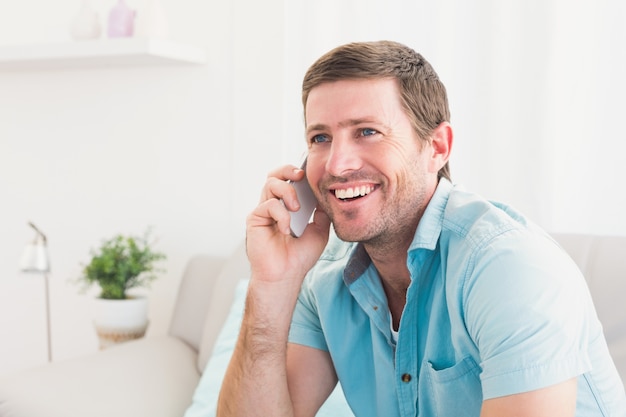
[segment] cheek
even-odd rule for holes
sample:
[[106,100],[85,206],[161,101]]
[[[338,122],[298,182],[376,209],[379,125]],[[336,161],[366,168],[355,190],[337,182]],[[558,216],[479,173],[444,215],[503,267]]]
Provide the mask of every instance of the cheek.
[[410,152],[406,152],[399,156],[395,161],[396,167],[395,171],[397,184],[395,185],[401,189],[406,187],[413,188],[421,182],[423,182],[426,175],[430,168],[429,165],[429,159],[425,151],[417,151]]
[[413,139],[402,141],[396,141],[387,143],[384,149],[373,150],[372,155],[378,155],[377,159],[381,161],[386,170],[396,171],[399,174],[413,171],[418,167],[423,167],[426,159],[422,150],[417,141]]
[[317,197],[319,198],[318,191],[318,186],[319,182],[323,175],[324,171],[324,163],[320,158],[309,155],[307,159],[306,175],[310,185]]

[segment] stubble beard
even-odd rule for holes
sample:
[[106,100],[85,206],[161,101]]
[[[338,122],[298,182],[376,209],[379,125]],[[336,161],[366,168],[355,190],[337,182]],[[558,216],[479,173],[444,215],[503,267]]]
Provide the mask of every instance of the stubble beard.
[[408,178],[404,178],[404,186],[398,188],[394,196],[387,196],[388,189],[384,188],[377,191],[383,193],[382,203],[377,213],[373,214],[365,225],[353,226],[348,223],[360,215],[359,209],[344,211],[339,216],[331,210],[328,202],[325,209],[333,224],[336,235],[343,241],[364,243],[368,248],[384,251],[396,250],[400,247],[408,247],[413,238],[418,224],[428,201],[426,175],[414,174],[409,184]]

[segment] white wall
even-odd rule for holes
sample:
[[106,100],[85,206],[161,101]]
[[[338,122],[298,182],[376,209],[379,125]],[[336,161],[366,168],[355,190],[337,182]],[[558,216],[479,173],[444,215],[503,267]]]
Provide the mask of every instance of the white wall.
[[[626,209],[626,193],[622,190],[626,177],[626,134],[619,124],[626,112],[626,46],[626,3],[618,0],[527,0],[482,0],[478,1],[442,0],[435,2],[392,0],[347,0],[342,2],[321,0],[314,2],[288,2],[287,50],[291,65],[287,71],[291,85],[296,86],[309,63],[322,53],[340,43],[363,40],[392,39],[404,42],[423,54],[434,66],[448,90],[456,139],[451,164],[453,180],[492,198],[510,203],[550,230],[618,234],[626,234],[626,220],[620,215]],[[301,124],[301,108],[292,108],[286,118],[294,132]],[[296,102],[299,93],[295,88],[288,100]]]
[[[140,233],[152,225],[159,239],[157,248],[167,253],[166,272],[148,291],[151,301],[149,335],[166,333],[178,283],[185,261],[196,252],[227,253],[244,237],[245,216],[256,203],[266,172],[282,159],[273,149],[280,148],[282,103],[280,69],[265,61],[282,62],[282,2],[261,6],[252,1],[208,2],[161,0],[170,17],[173,39],[207,48],[208,64],[199,66],[123,68],[22,72],[0,72],[0,337],[0,374],[46,362],[44,292],[42,277],[19,274],[17,265],[22,248],[34,235],[25,222],[32,220],[48,235],[52,265],[50,280],[54,360],[61,360],[97,350],[97,340],[91,324],[90,301],[96,290],[83,294],[70,281],[76,278],[92,247],[116,233]],[[0,44],[68,41],[67,22],[78,7],[78,0],[56,1],[27,0],[0,5]],[[97,9],[104,15],[114,0],[93,0]],[[269,20],[276,16],[271,33],[257,17],[266,13]],[[140,8],[143,2],[127,0],[131,7]],[[269,130],[266,120],[275,120],[274,128]]]
[[[244,235],[245,216],[256,202],[267,171],[276,165],[297,160],[304,149],[299,86],[306,68],[322,53],[339,44],[355,40],[394,39],[411,45],[433,63],[449,90],[456,141],[452,163],[453,179],[494,199],[509,201],[549,230],[626,234],[626,221],[620,216],[626,204],[623,190],[625,135],[619,123],[625,113],[626,74],[626,6],[620,1],[535,0],[520,2],[495,0],[419,2],[392,0],[253,1],[245,0],[214,2],[162,0],[171,18],[173,38],[206,47],[210,58],[205,66],[129,68],[0,74],[0,375],[46,361],[43,283],[39,277],[18,274],[17,263],[23,245],[33,236],[25,222],[33,220],[48,234],[53,264],[51,290],[54,360],[60,360],[96,350],[97,343],[89,318],[89,298],[67,281],[76,276],[91,247],[116,232],[140,233],[148,224],[156,227],[160,249],[168,253],[167,272],[149,291],[152,304],[150,334],[164,334],[184,261],[195,252],[227,253]],[[78,0],[26,0],[0,4],[0,44],[67,40],[67,22],[78,6]],[[115,0],[92,0],[103,14]],[[130,5],[139,8],[143,2],[127,0]]]

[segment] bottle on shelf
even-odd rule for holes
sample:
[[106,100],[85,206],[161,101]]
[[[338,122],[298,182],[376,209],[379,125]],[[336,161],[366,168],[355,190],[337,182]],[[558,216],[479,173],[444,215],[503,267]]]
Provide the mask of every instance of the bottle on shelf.
[[118,0],[117,4],[113,6],[109,13],[108,20],[107,33],[109,38],[132,37],[134,32],[134,23],[136,12],[128,7],[124,0]]
[[73,18],[70,25],[70,34],[73,39],[78,40],[96,39],[100,37],[102,30],[100,22],[100,18],[97,12],[93,8],[90,0],[82,0],[78,12]]

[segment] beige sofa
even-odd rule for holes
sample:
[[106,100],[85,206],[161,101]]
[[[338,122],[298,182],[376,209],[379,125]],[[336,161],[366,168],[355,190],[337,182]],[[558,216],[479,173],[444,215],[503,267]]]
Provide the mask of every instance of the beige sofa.
[[[96,417],[100,416],[133,417],[145,416],[158,417],[182,417],[188,407],[222,325],[229,312],[237,281],[248,276],[249,268],[242,245],[226,260],[205,255],[197,256],[190,260],[182,279],[168,336],[150,337],[122,344],[88,356],[55,363],[19,373],[0,381],[0,417]],[[626,294],[626,237],[554,234],[554,236],[576,261],[586,276],[613,356],[623,380],[626,376],[626,311],[623,298]]]
[[238,280],[249,276],[249,267],[242,244],[228,259],[199,254],[188,261],[182,277],[168,334],[160,337],[149,337],[120,344],[87,356],[56,362],[0,379],[0,417],[181,417],[189,405],[222,324],[228,314]]

